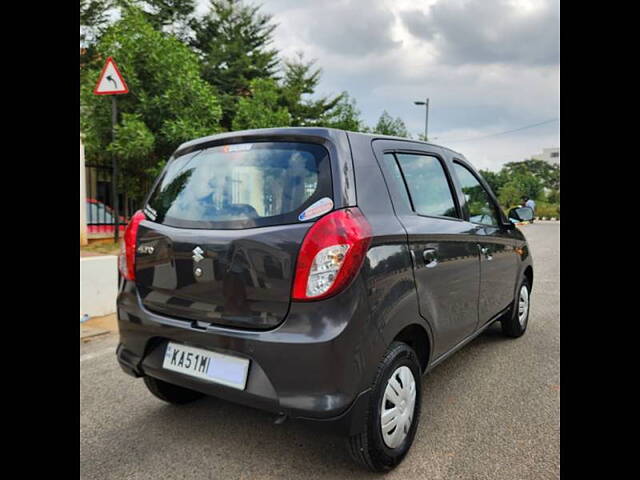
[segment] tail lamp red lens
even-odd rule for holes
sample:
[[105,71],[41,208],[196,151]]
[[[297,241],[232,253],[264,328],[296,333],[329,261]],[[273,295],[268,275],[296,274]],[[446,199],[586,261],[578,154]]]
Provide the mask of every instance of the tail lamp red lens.
[[292,300],[305,301],[321,299],[334,295],[346,287],[355,276],[361,267],[371,240],[371,227],[359,209],[354,207],[335,211],[317,220],[309,230],[304,239],[298,255],[292,291]]
[[137,210],[133,215],[124,232],[124,237],[121,243],[121,249],[119,257],[119,269],[124,278],[131,281],[135,281],[135,256],[137,236],[138,229],[140,222],[146,218],[144,214],[141,210]]

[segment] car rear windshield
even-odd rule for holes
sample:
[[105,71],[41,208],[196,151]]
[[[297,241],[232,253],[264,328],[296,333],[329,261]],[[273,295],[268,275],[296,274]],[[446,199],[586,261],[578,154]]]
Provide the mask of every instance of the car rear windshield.
[[331,198],[331,180],[328,151],[320,145],[301,143],[261,142],[217,146],[189,153],[171,160],[150,197],[145,211],[153,221],[171,226],[186,228],[235,229],[284,224],[299,222],[298,215],[315,202],[324,197]]

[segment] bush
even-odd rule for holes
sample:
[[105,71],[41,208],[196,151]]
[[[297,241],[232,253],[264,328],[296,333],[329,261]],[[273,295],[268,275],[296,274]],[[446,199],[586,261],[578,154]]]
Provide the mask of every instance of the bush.
[[557,219],[561,218],[560,217],[560,206],[559,204],[543,202],[539,202],[536,206],[535,216],[540,217],[544,217],[549,218],[553,217]]

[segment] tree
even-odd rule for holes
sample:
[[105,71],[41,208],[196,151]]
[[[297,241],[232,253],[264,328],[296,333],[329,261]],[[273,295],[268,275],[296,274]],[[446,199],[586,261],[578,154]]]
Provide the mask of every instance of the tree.
[[265,79],[259,78],[252,81],[250,85],[251,96],[239,98],[238,102],[236,114],[233,120],[233,130],[289,126],[291,122],[291,117],[287,109],[278,105],[279,97],[279,89],[276,83],[273,79]]
[[502,170],[498,172],[494,172],[489,170],[478,170],[481,175],[487,182],[496,196],[498,197],[503,186],[507,181],[507,179],[504,174]]
[[519,162],[511,162],[504,165],[503,170],[505,175],[510,176],[518,174],[527,175],[531,175],[539,179],[547,188],[556,189],[560,189],[560,172],[559,165],[554,164],[550,164],[542,160],[532,159]]
[[507,182],[502,188],[498,197],[500,204],[507,209],[512,207],[512,206],[521,204],[522,197],[523,195],[518,186],[518,185],[512,182]]
[[403,121],[400,117],[393,119],[385,109],[380,117],[373,131],[378,134],[388,135],[409,138],[411,138]]
[[314,68],[315,60],[305,61],[303,54],[299,53],[296,58],[285,60],[284,64],[282,84],[282,96],[281,105],[287,108],[292,117],[292,126],[319,126],[334,114],[333,110],[343,99],[342,94],[332,98],[325,96],[318,99],[309,98],[314,92],[320,80],[321,68]]
[[80,0],[80,77],[82,82],[86,70],[86,66],[93,61],[95,57],[95,53],[94,49],[95,43],[104,30],[109,19],[109,11],[113,6],[112,0]]
[[559,204],[560,202],[560,190],[551,189],[547,192],[546,197],[546,201],[550,203]]
[[108,22],[108,10],[113,6],[111,0],[80,0],[80,47],[86,47],[94,42],[101,29]]
[[501,204],[507,207],[522,203],[522,197],[526,196],[533,199],[538,199],[543,190],[542,182],[534,176],[529,174],[515,173],[517,174],[511,176],[507,182],[501,188],[499,197]]
[[190,45],[199,53],[202,77],[219,91],[223,114],[221,122],[225,129],[231,128],[238,98],[247,95],[251,80],[258,78],[272,78],[278,65],[277,50],[269,47],[272,42],[272,34],[275,27],[271,22],[271,16],[258,13],[260,7],[244,5],[238,0],[211,0],[210,9],[203,18],[191,20],[191,26],[195,35]]
[[362,132],[368,130],[360,116],[361,112],[356,105],[356,100],[350,96],[345,90],[341,95],[340,101],[335,106],[332,111],[328,113],[320,120],[319,125],[327,127],[340,129],[357,132]]
[[196,6],[196,0],[142,0],[137,2],[143,9],[146,18],[152,26],[158,30],[163,30],[171,33],[182,39],[186,39],[188,34],[189,28]]
[[[141,184],[148,179],[147,170],[155,167],[169,156],[181,142],[220,131],[221,109],[213,88],[200,78],[198,60],[194,53],[176,38],[155,30],[139,9],[127,6],[121,19],[107,28],[95,47],[96,53],[100,60],[90,65],[81,86],[81,125],[87,158],[101,162],[109,162],[111,153],[116,153],[121,166],[130,173],[122,178],[123,186],[135,195],[140,194]],[[107,96],[95,96],[92,92],[107,56],[114,56],[131,92],[118,98],[120,120],[116,129],[116,140],[112,142],[111,125],[111,99]]]

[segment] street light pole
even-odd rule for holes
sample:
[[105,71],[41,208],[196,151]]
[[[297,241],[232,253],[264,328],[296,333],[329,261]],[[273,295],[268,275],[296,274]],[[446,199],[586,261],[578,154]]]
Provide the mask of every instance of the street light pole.
[[427,98],[426,101],[414,101],[414,104],[419,105],[425,105],[426,114],[425,119],[425,134],[424,132],[425,141],[428,141],[428,127],[429,107],[429,98]]
[[428,128],[429,108],[429,98],[427,98],[426,101],[426,107],[425,126],[425,141],[428,141]]

